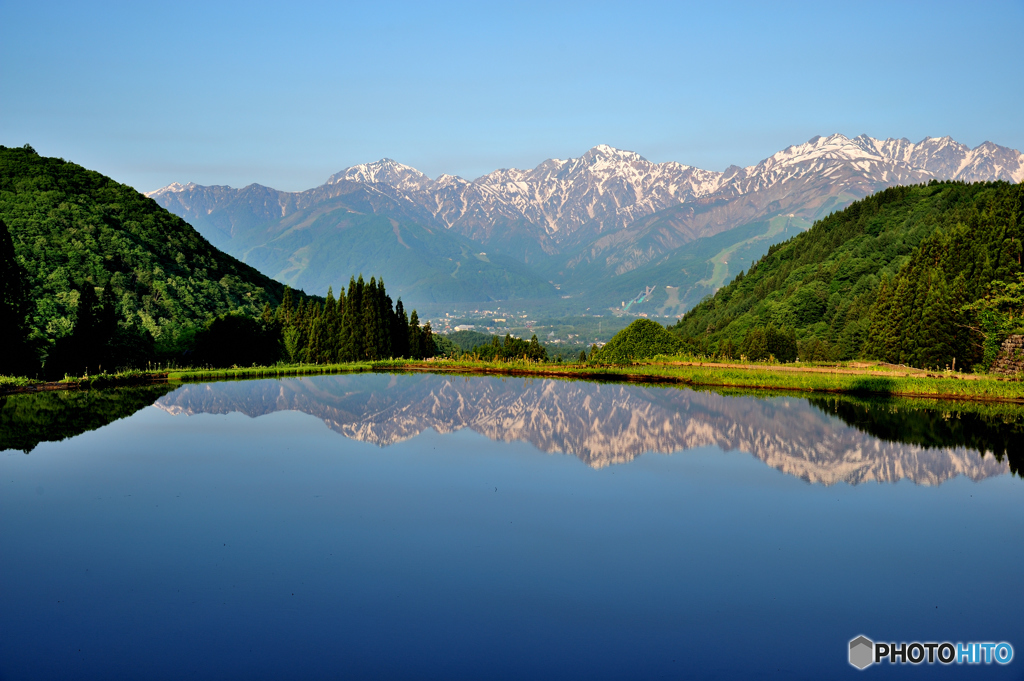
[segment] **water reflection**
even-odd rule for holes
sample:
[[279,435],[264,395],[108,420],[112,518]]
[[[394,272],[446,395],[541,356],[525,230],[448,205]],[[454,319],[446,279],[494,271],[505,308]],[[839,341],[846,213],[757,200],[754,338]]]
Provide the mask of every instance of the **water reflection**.
[[670,453],[709,445],[748,452],[775,469],[809,482],[822,484],[908,481],[931,486],[960,475],[976,480],[1020,470],[1016,452],[1024,450],[1024,412],[1018,406],[982,407],[929,403],[875,402],[733,395],[658,387],[568,381],[422,375],[364,374],[310,378],[188,385],[158,400],[156,406],[173,414],[240,412],[253,417],[287,409],[312,414],[343,436],[384,446],[411,438],[429,428],[444,434],[467,427],[496,441],[527,441],[544,452],[572,454],[593,468],[628,462],[646,452]]
[[956,403],[900,399],[868,400],[847,397],[840,399],[809,399],[810,404],[884,441],[914,444],[926,448],[957,447],[992,455],[999,461],[1005,460],[1013,473],[1021,475],[1024,468],[1024,411],[1018,405]]
[[167,383],[114,389],[77,391],[53,391],[0,396],[0,450],[20,450],[28,454],[41,442],[59,441],[99,428],[119,419],[128,417],[174,389]]
[[544,452],[571,454],[595,468],[628,462],[646,452],[670,453],[709,445],[748,452],[775,469],[809,482],[825,484],[907,480],[931,486],[960,475],[976,480],[1011,472],[1021,475],[1024,446],[1024,409],[1016,405],[986,405],[899,400],[826,399],[699,392],[684,389],[575,381],[426,375],[362,374],[321,377],[185,385],[176,389],[168,384],[93,391],[37,393],[0,397],[0,450],[32,451],[40,442],[62,440],[126,417],[151,404],[172,414],[222,414],[238,412],[254,417],[288,409],[314,415],[343,436],[384,446],[412,438],[428,428],[446,434],[466,427],[497,441],[526,441]]

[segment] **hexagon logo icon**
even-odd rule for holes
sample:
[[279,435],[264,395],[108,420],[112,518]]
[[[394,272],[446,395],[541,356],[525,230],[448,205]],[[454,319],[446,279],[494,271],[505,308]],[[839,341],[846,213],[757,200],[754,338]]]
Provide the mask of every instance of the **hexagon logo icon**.
[[873,649],[874,645],[872,641],[861,635],[849,642],[849,663],[858,669],[862,670],[873,663]]

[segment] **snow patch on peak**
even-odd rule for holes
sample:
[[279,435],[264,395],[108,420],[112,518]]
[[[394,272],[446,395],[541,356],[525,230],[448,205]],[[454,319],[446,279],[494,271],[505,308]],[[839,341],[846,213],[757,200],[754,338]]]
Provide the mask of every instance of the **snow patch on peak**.
[[438,185],[450,185],[454,184],[458,185],[469,184],[469,182],[461,177],[447,174],[443,174],[438,176],[434,182]]
[[587,151],[580,159],[591,161],[598,159],[603,160],[616,160],[630,162],[649,162],[636,152],[625,150],[621,150],[606,144],[599,144]]
[[[927,138],[914,144],[905,138],[879,140],[864,133],[852,138],[838,132],[790,146],[747,168],[731,166],[723,172],[709,171],[675,162],[654,163],[634,152],[599,143],[577,158],[546,160],[531,169],[502,168],[472,180],[445,174],[433,180],[416,169],[388,158],[347,168],[330,177],[326,184],[359,183],[375,198],[382,195],[418,211],[423,218],[472,238],[496,238],[502,229],[530,230],[548,252],[556,252],[561,244],[577,244],[625,229],[656,212],[690,203],[706,206],[731,205],[740,196],[752,196],[743,210],[754,210],[761,198],[786,202],[810,193],[848,187],[854,194],[871,192],[889,185],[925,182],[932,178],[971,181],[994,180],[1024,181],[1024,153],[987,142],[972,150],[950,138]],[[216,188],[176,183],[146,194],[169,204],[203,204]]]
[[417,186],[431,182],[427,176],[414,168],[400,163],[390,158],[384,158],[375,162],[355,165],[345,169],[331,176],[326,184],[335,184],[342,181],[356,182],[368,184],[383,183],[399,188]]
[[166,195],[164,194],[186,192],[198,187],[194,182],[189,182],[184,185],[176,182],[174,182],[166,186],[153,191],[145,192],[144,195],[151,198],[157,196]]

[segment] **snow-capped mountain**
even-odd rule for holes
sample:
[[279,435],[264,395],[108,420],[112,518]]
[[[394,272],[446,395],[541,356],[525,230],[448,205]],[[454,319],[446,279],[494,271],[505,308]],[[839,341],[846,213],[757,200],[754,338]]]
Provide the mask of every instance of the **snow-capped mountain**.
[[[531,169],[500,169],[473,180],[444,174],[433,180],[418,170],[389,159],[353,166],[332,175],[323,186],[292,194],[253,184],[242,189],[176,183],[147,194],[167,209],[185,218],[219,247],[244,260],[284,231],[307,224],[300,219],[343,208],[354,214],[373,214],[470,239],[485,253],[499,253],[539,268],[540,277],[563,287],[563,293],[597,290],[619,277],[657,266],[667,267],[686,244],[758,223],[757,234],[744,236],[743,258],[720,257],[712,269],[719,274],[707,279],[702,265],[677,267],[679,281],[661,282],[684,290],[670,313],[676,314],[723,283],[721,279],[742,269],[773,243],[793,235],[823,216],[889,186],[940,180],[1021,182],[1024,178],[1024,153],[988,142],[972,149],[947,137],[918,141],[834,134],[786,148],[752,166],[710,171],[675,162],[654,163],[635,153],[600,144],[576,159],[550,159]],[[629,292],[624,284],[608,295],[610,301]],[[296,255],[282,252],[279,261],[296,260]],[[382,256],[380,272],[387,274],[388,259]]]
[[676,163],[652,163],[636,153],[599,144],[575,160],[550,159],[530,170],[500,169],[473,181],[445,174],[433,181],[417,170],[388,159],[347,169],[330,177],[328,184],[344,181],[367,182],[396,194],[403,194],[428,211],[445,226],[479,240],[488,239],[496,226],[511,220],[524,220],[536,227],[541,237],[557,243],[566,241],[586,226],[599,233],[624,227],[637,219],[662,209],[707,195],[720,187],[722,174]]
[[1024,179],[1024,153],[987,142],[973,149],[948,138],[927,138],[915,144],[905,139],[878,140],[864,135],[851,139],[837,133],[784,149],[752,167],[733,167],[723,172],[708,171],[675,162],[653,163],[636,153],[600,144],[574,160],[549,159],[531,170],[500,169],[471,181],[445,174],[434,181],[416,170],[389,159],[347,168],[328,179],[328,185],[344,181],[365,183],[393,195],[407,197],[446,226],[475,239],[487,241],[494,226],[510,220],[525,220],[556,246],[623,229],[663,209],[705,199],[707,203],[762,192],[810,178],[867,189],[939,179],[971,181],[998,180],[1018,182]]
[[[863,135],[852,139],[836,133],[785,149],[746,169],[733,166],[723,172],[709,171],[675,162],[653,163],[636,153],[599,144],[574,160],[549,159],[531,170],[500,169],[471,181],[445,174],[434,180],[417,170],[390,159],[353,166],[331,176],[323,186],[313,190],[279,197],[270,213],[288,214],[290,202],[297,206],[339,195],[328,188],[360,184],[407,206],[415,205],[439,224],[484,243],[511,220],[532,225],[537,237],[556,253],[561,244],[584,242],[603,234],[627,228],[639,220],[670,207],[693,203],[704,206],[790,185],[811,179],[817,184],[840,184],[858,195],[896,184],[916,183],[933,179],[972,181],[1003,180],[1013,182],[1024,180],[1024,153],[987,142],[972,149],[949,138],[927,138],[915,144],[904,138],[880,140]],[[175,183],[146,194],[172,210],[195,213],[192,203],[202,203],[198,210],[211,214],[230,193],[244,190]]]

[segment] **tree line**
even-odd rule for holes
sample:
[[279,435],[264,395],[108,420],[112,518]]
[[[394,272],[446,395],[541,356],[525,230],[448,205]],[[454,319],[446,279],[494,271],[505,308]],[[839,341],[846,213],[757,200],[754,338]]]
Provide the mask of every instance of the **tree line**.
[[361,275],[350,279],[347,293],[343,289],[336,299],[332,289],[323,299],[284,287],[281,302],[275,309],[267,302],[257,318],[241,311],[221,314],[209,320],[183,344],[185,349],[172,353],[158,351],[152,334],[143,327],[127,322],[118,304],[115,288],[108,283],[99,294],[89,281],[74,291],[75,305],[70,332],[60,337],[40,355],[27,320],[32,305],[24,284],[25,272],[16,259],[11,234],[0,220],[0,375],[42,375],[50,379],[142,367],[153,360],[196,366],[246,366],[284,361],[299,363],[339,363],[397,358],[424,359],[438,355],[438,344],[429,322],[421,325],[415,309],[408,316],[400,299],[394,304],[381,281],[372,276],[367,284]]
[[415,309],[408,316],[400,299],[394,304],[383,283],[372,276],[367,284],[361,275],[350,279],[347,293],[341,289],[336,299],[332,286],[324,300],[304,296],[285,286],[281,304],[274,310],[267,304],[257,320],[235,314],[222,315],[211,321],[196,337],[194,347],[186,356],[187,363],[215,366],[270,364],[280,361],[327,364],[362,361],[374,361],[392,358],[423,359],[436,356],[437,348],[430,323],[421,325]]
[[506,361],[523,359],[530,361],[548,361],[548,355],[546,347],[539,342],[535,333],[529,342],[507,334],[503,339],[493,335],[490,343],[482,344],[475,347],[471,353],[479,359],[485,361]]

